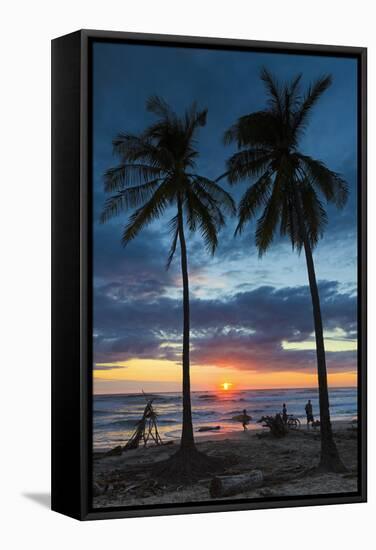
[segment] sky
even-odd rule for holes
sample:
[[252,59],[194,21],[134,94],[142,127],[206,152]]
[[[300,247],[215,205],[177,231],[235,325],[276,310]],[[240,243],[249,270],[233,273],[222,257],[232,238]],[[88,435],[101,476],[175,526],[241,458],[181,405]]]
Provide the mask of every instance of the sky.
[[[302,55],[151,46],[121,43],[98,42],[93,44],[93,243],[94,281],[93,372],[95,393],[122,393],[146,391],[179,391],[181,386],[182,294],[179,253],[175,257],[169,271],[165,269],[170,243],[167,214],[145,229],[124,249],[121,244],[121,233],[129,215],[125,213],[103,225],[98,221],[106,198],[103,188],[103,173],[118,162],[112,152],[112,140],[119,132],[140,133],[153,121],[153,115],[146,112],[145,103],[150,95],[160,95],[180,114],[195,100],[201,108],[208,108],[207,125],[199,130],[197,173],[214,179],[224,172],[226,160],[236,149],[223,145],[223,134],[239,117],[266,107],[266,96],[259,74],[263,65],[283,82],[302,72],[303,89],[315,78],[330,72],[334,82],[315,107],[300,145],[301,151],[319,160],[342,175],[349,185],[349,200],[341,212],[328,205],[329,225],[313,254],[321,299],[329,381],[332,386],[356,386],[357,312],[357,221],[356,216],[357,156],[357,68],[355,59]],[[233,389],[299,387],[315,387],[317,383],[312,311],[304,254],[293,252],[288,241],[277,236],[270,250],[260,260],[254,242],[254,223],[250,224],[240,237],[233,238],[237,219],[231,218],[221,232],[215,257],[209,256],[198,234],[187,236],[191,313],[191,382],[193,390],[216,390],[226,383]],[[224,181],[223,186],[238,200],[251,183],[245,182],[231,187]]]

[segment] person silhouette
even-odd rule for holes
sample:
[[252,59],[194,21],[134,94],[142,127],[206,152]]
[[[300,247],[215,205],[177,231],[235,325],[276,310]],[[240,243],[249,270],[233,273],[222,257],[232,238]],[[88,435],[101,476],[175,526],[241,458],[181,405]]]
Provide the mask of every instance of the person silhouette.
[[282,419],[285,425],[286,424],[287,424],[288,417],[287,412],[287,408],[285,403],[283,403],[282,415]]
[[243,417],[242,422],[243,430],[246,431],[248,429],[247,426],[249,422],[249,420],[246,409],[244,409],[243,412]]
[[309,424],[313,422],[314,420],[313,414],[313,410],[311,400],[308,400],[307,405],[306,403],[305,409],[307,420],[307,428],[309,428]]

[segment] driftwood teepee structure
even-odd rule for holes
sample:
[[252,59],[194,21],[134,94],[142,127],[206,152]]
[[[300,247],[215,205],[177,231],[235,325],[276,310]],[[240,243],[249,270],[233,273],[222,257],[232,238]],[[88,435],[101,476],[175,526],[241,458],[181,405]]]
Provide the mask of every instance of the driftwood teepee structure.
[[149,399],[145,407],[141,420],[137,423],[137,427],[133,434],[124,447],[124,450],[137,449],[143,441],[144,446],[147,446],[149,440],[153,441],[155,445],[162,445],[163,443],[158,431],[157,422],[157,414],[154,410],[152,405],[153,399]]

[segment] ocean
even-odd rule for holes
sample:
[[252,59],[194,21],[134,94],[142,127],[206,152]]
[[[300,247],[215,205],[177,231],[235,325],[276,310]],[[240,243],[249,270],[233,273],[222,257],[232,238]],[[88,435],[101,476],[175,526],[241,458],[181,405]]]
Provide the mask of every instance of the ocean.
[[[305,405],[309,398],[312,402],[314,417],[319,419],[318,392],[314,389],[272,389],[270,390],[242,390],[210,392],[200,391],[192,392],[192,413],[195,436],[215,437],[219,433],[242,429],[241,424],[232,420],[233,416],[240,415],[244,408],[252,418],[248,429],[259,429],[261,425],[256,422],[262,415],[273,415],[282,410],[282,404],[286,403],[288,413],[296,416],[305,423]],[[118,394],[114,395],[93,395],[93,440],[94,450],[108,449],[118,445],[124,445],[133,432],[142,415],[146,402],[145,396],[141,394]],[[153,406],[158,416],[158,428],[163,440],[178,439],[181,433],[182,402],[180,393],[159,393],[146,395],[154,398]],[[357,388],[335,388],[330,391],[331,420],[352,419],[357,415]],[[196,432],[201,426],[221,426],[221,430],[214,432]]]

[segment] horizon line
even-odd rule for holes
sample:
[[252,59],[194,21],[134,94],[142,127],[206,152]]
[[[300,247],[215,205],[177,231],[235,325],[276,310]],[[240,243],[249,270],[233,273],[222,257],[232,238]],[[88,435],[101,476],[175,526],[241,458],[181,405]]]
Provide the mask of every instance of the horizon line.
[[[219,393],[227,393],[245,391],[274,391],[297,390],[317,390],[320,388],[311,386],[312,387],[298,387],[276,388],[248,388],[244,389],[224,390],[219,389],[217,390],[191,390],[191,393]],[[119,395],[117,396],[126,395],[147,395],[170,394],[183,393],[182,390],[172,391],[154,391],[146,392],[140,391],[142,392],[129,392],[107,393],[92,393],[93,396],[112,396]],[[358,386],[335,386],[331,389],[358,389]],[[329,390],[330,393],[330,387]]]

